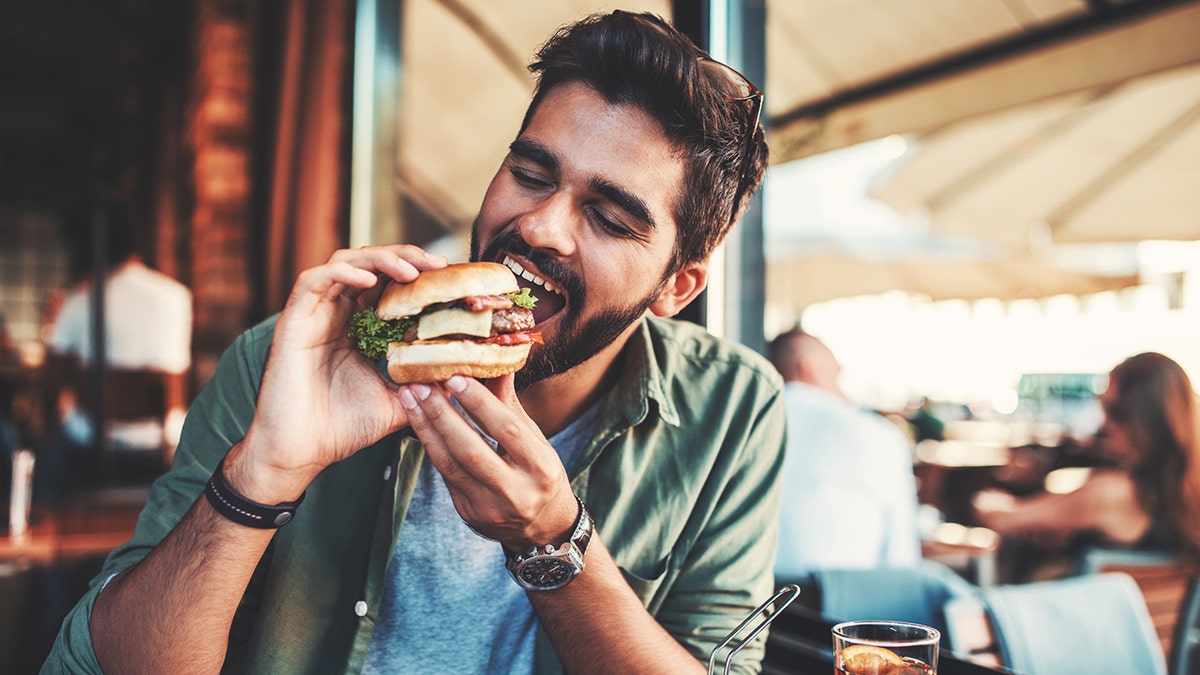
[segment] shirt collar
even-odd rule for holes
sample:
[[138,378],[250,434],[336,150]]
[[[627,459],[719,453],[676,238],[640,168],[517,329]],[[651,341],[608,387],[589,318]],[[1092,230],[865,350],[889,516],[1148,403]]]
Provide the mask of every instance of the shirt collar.
[[638,329],[630,338],[625,350],[625,363],[615,394],[616,408],[624,417],[629,426],[635,426],[643,421],[650,412],[652,400],[659,417],[666,423],[677,427],[680,423],[679,416],[667,387],[670,354],[667,349],[668,345],[661,340],[656,344],[653,338],[652,322],[659,319],[647,318],[642,320]]

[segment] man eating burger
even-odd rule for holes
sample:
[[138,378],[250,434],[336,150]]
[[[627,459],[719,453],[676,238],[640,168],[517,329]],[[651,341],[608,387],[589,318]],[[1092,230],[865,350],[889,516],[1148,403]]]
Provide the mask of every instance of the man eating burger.
[[[742,75],[712,60],[657,16],[618,11],[585,18],[558,31],[535,56],[536,89],[525,118],[483,200],[472,231],[471,259],[506,266],[537,299],[532,328],[546,344],[533,344],[520,371],[483,381],[459,374],[396,385],[347,336],[353,314],[377,304],[388,283],[409,284],[447,268],[446,260],[405,244],[336,251],[327,263],[301,273],[281,314],[240,337],[190,410],[175,465],[154,487],[133,539],[111,555],[93,588],[64,624],[48,668],[72,672],[243,672],[702,673],[710,650],[773,590],[775,516],[785,423],[779,377],[764,358],[671,317],[704,290],[709,256],[736,221],[763,177],[767,152],[758,118],[763,97]],[[761,639],[740,652],[734,671],[757,672],[764,652]]]

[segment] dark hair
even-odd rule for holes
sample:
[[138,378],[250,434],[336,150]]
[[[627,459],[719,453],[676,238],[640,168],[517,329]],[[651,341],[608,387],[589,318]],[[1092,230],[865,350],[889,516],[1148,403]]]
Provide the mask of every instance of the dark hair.
[[752,143],[746,139],[753,121],[750,101],[729,101],[727,87],[699,64],[707,55],[682,34],[654,14],[635,14],[619,10],[606,14],[595,14],[559,29],[537,52],[529,68],[538,78],[533,98],[521,126],[523,132],[546,95],[561,83],[582,82],[615,104],[632,104],[645,111],[660,123],[668,140],[685,158],[684,186],[674,217],[679,227],[668,276],[687,263],[705,260],[724,238],[748,204],[750,195],[760,186],[766,167],[768,152],[761,125],[755,124]]
[[103,216],[105,225],[104,249],[106,254],[104,262],[105,270],[110,270],[135,255],[141,254],[133,209],[123,202],[115,201],[103,203],[82,199],[74,199],[65,204],[62,212],[61,231],[68,246],[69,274],[73,283],[91,277],[95,261],[93,254],[100,244],[96,239],[97,233],[95,227],[97,216]]
[[1143,507],[1154,521],[1165,524],[1168,534],[1194,562],[1200,563],[1200,441],[1197,437],[1196,395],[1185,371],[1173,360],[1159,353],[1149,352],[1129,357],[1110,372],[1110,386],[1115,387],[1116,399],[1106,407],[1106,414],[1113,422],[1121,425],[1138,454],[1132,473]]
[[798,360],[798,351],[795,344],[808,335],[800,326],[796,326],[779,334],[767,344],[767,356],[780,373],[786,375],[792,372]]

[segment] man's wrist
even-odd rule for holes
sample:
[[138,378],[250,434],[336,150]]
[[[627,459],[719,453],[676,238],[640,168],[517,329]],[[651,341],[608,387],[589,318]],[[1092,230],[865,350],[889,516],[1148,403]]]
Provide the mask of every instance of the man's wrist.
[[215,511],[228,520],[244,526],[259,529],[275,529],[287,524],[295,517],[297,510],[304,498],[304,493],[297,500],[273,504],[262,504],[245,498],[229,485],[223,473],[224,459],[215,470],[205,488],[205,497]]
[[264,504],[272,504],[295,501],[304,493],[314,476],[307,472],[297,470],[289,471],[262,465],[255,463],[244,440],[232,446],[223,463],[223,472],[226,484],[245,499]]
[[501,541],[502,547],[507,553],[515,554],[523,553],[532,547],[542,546],[550,542],[563,542],[569,539],[577,524],[580,503],[577,498],[572,492],[568,491],[562,505],[557,505],[552,514],[548,514],[531,525],[527,530],[523,539],[507,541]]

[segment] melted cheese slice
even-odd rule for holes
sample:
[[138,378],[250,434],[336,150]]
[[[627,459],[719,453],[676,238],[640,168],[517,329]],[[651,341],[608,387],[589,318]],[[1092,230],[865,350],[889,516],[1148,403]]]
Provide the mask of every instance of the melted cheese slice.
[[474,312],[459,308],[447,308],[422,315],[418,320],[417,339],[426,340],[448,335],[461,334],[486,338],[490,335],[492,322],[492,310]]

